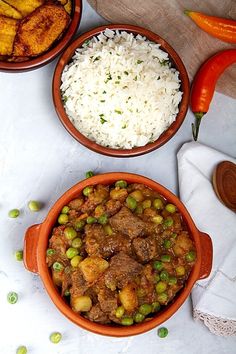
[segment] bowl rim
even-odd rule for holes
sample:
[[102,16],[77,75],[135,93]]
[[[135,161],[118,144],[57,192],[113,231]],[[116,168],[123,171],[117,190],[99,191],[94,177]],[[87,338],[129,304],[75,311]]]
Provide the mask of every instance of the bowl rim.
[[[137,174],[122,172],[110,172],[102,174],[80,181],[68,190],[57,200],[49,211],[44,221],[40,226],[37,256],[37,261],[39,274],[44,284],[45,288],[51,299],[58,309],[69,319],[76,324],[85,329],[94,333],[109,336],[118,337],[122,337],[140,334],[148,331],[154,328],[164,322],[174,314],[182,305],[189,295],[194,284],[199,277],[202,260],[202,255],[200,237],[199,231],[196,227],[189,213],[184,205],[179,198],[166,188],[157,182],[147,177]],[[82,189],[89,185],[108,184],[114,183],[118,179],[124,179],[129,183],[142,183],[157,191],[177,206],[182,216],[195,243],[197,255],[197,260],[186,282],[185,286],[180,292],[174,301],[165,309],[160,312],[149,321],[127,327],[105,325],[93,322],[75,313],[63,299],[53,283],[49,268],[46,263],[46,259],[45,254],[48,247],[48,240],[52,230],[56,223],[59,214],[63,206],[82,193]]]
[[59,39],[58,43],[50,49],[41,55],[27,61],[19,62],[10,62],[0,61],[0,71],[13,72],[11,73],[18,72],[27,71],[39,68],[50,62],[64,50],[67,46],[76,32],[79,26],[81,20],[82,14],[82,0],[73,0],[73,16],[70,22],[68,27],[64,33],[61,39]]
[[[68,46],[59,59],[55,69],[52,84],[52,93],[55,110],[62,124],[70,134],[73,137],[81,144],[93,151],[105,155],[115,157],[132,157],[141,155],[152,151],[160,147],[173,137],[182,124],[187,113],[190,90],[190,86],[187,71],[177,52],[169,45],[170,44],[157,34],[145,28],[133,25],[125,24],[111,24],[97,27],[85,33],[78,37]],[[104,147],[91,140],[77,130],[71,122],[66,114],[61,96],[60,88],[61,84],[61,76],[64,68],[71,59],[76,49],[82,45],[87,40],[94,36],[97,36],[107,28],[114,30],[122,30],[134,33],[135,35],[139,34],[154,42],[161,44],[160,48],[167,52],[174,66],[180,72],[181,88],[183,94],[182,99],[179,105],[179,111],[174,122],[169,127],[166,131],[164,131],[158,139],[152,143],[131,149],[117,149]]]

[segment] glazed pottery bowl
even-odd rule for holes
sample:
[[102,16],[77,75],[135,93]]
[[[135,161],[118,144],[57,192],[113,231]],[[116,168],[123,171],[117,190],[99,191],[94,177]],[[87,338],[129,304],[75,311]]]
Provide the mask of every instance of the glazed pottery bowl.
[[81,19],[82,11],[82,0],[73,0],[72,5],[72,10],[71,21],[68,27],[65,32],[59,40],[55,42],[55,43],[49,50],[42,54],[36,57],[26,61],[16,62],[9,62],[0,60],[0,71],[15,72],[27,71],[41,67],[50,62],[65,49],[68,44],[77,30]]
[[[190,215],[185,207],[177,197],[164,187],[156,182],[143,176],[129,173],[116,172],[98,175],[79,182],[61,196],[50,210],[45,220],[40,224],[31,226],[26,232],[24,244],[24,263],[26,268],[30,271],[39,274],[46,290],[51,299],[61,313],[70,320],[81,327],[95,333],[109,336],[122,337],[140,334],[150,330],[164,322],[174,314],[182,305],[189,295],[193,286],[197,280],[207,277],[210,273],[212,265],[212,243],[210,237],[197,229]],[[53,228],[56,224],[59,215],[63,206],[68,204],[71,200],[78,197],[86,186],[101,184],[109,185],[118,180],[125,180],[129,183],[141,183],[163,195],[168,201],[176,205],[184,220],[192,239],[194,240],[197,254],[197,260],[186,282],[185,286],[175,297],[172,302],[157,314],[149,321],[127,327],[115,325],[106,325],[93,322],[85,318],[74,312],[61,296],[57,288],[53,283],[50,270],[46,263],[46,251],[48,247],[49,238]]]
[[[160,147],[173,137],[180,127],[183,122],[187,112],[189,96],[189,81],[186,69],[181,59],[172,47],[163,39],[156,34],[146,29],[131,25],[113,25],[102,26],[94,29],[82,35],[73,41],[61,56],[57,64],[54,74],[52,91],[55,109],[62,124],[75,139],[88,148],[94,151],[108,156],[121,157],[129,157],[141,155],[152,151]],[[61,79],[62,73],[65,67],[71,60],[77,48],[81,47],[84,42],[98,35],[107,28],[114,30],[121,30],[129,32],[135,35],[139,34],[146,37],[149,40],[161,45],[160,48],[161,49],[168,53],[171,65],[179,71],[179,75],[181,82],[180,90],[183,92],[182,99],[179,105],[179,111],[175,120],[166,131],[164,131],[158,139],[151,143],[146,144],[145,146],[137,147],[130,149],[116,149],[103,146],[91,140],[77,130],[70,120],[65,110],[60,88],[61,84]]]

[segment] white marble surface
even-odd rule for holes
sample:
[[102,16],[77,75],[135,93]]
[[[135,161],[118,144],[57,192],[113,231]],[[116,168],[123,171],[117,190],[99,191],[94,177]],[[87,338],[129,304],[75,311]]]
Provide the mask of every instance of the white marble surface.
[[[71,323],[59,313],[46,294],[39,277],[25,270],[22,263],[14,260],[13,254],[16,249],[22,248],[25,229],[32,224],[41,222],[56,199],[71,186],[84,177],[85,171],[92,170],[96,172],[115,171],[128,171],[143,174],[158,181],[178,194],[176,162],[176,152],[184,142],[191,140],[190,124],[193,118],[189,112],[182,127],[174,138],[160,149],[145,156],[129,159],[116,159],[98,155],[89,151],[74,140],[64,129],[58,120],[51,100],[51,80],[56,61],[42,68],[31,72],[14,74],[0,73],[0,221],[1,229],[0,242],[0,354],[15,353],[16,346],[24,344],[28,347],[29,353],[40,354],[96,354],[108,353],[113,354],[140,354],[147,353],[152,354],[160,352],[164,354],[211,354],[236,354],[236,338],[222,338],[212,335],[203,324],[193,320],[191,313],[191,303],[190,298],[177,313],[165,324],[169,330],[169,336],[165,339],[160,339],[154,330],[143,335],[124,339],[108,338],[92,334],[83,330]],[[215,94],[210,111],[202,123],[199,141],[236,157],[236,101],[219,94]],[[79,33],[105,22],[84,2],[84,11]],[[30,198],[44,202],[45,206],[39,213],[30,213],[27,209],[27,202]],[[51,331],[60,331],[63,335],[63,339],[59,345],[51,344],[48,339]],[[6,297],[7,291],[16,291],[19,295],[19,302],[14,305],[7,304]],[[21,216],[16,219],[8,219],[7,212],[13,208],[20,208]]]

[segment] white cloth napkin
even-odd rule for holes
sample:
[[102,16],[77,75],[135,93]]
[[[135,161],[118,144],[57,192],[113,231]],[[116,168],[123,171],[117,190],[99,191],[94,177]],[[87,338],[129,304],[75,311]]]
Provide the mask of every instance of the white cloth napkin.
[[195,319],[201,319],[212,333],[225,336],[236,335],[236,214],[221,203],[215,193],[212,184],[212,175],[215,167],[222,161],[227,160],[236,163],[234,159],[209,147],[193,142],[184,144],[178,153],[178,166],[180,197],[190,213],[196,225],[200,230],[209,234],[213,243],[213,267],[210,276],[203,280],[199,280],[194,287],[192,291],[193,314]]

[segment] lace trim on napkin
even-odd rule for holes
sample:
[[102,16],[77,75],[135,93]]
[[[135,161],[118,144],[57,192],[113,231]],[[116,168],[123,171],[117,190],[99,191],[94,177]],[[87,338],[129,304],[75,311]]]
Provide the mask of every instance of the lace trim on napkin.
[[204,323],[209,329],[213,334],[221,336],[232,336],[236,335],[236,321],[232,320],[229,320],[218,317],[205,313],[202,312],[196,309],[194,309],[193,314],[194,319],[202,320]]

